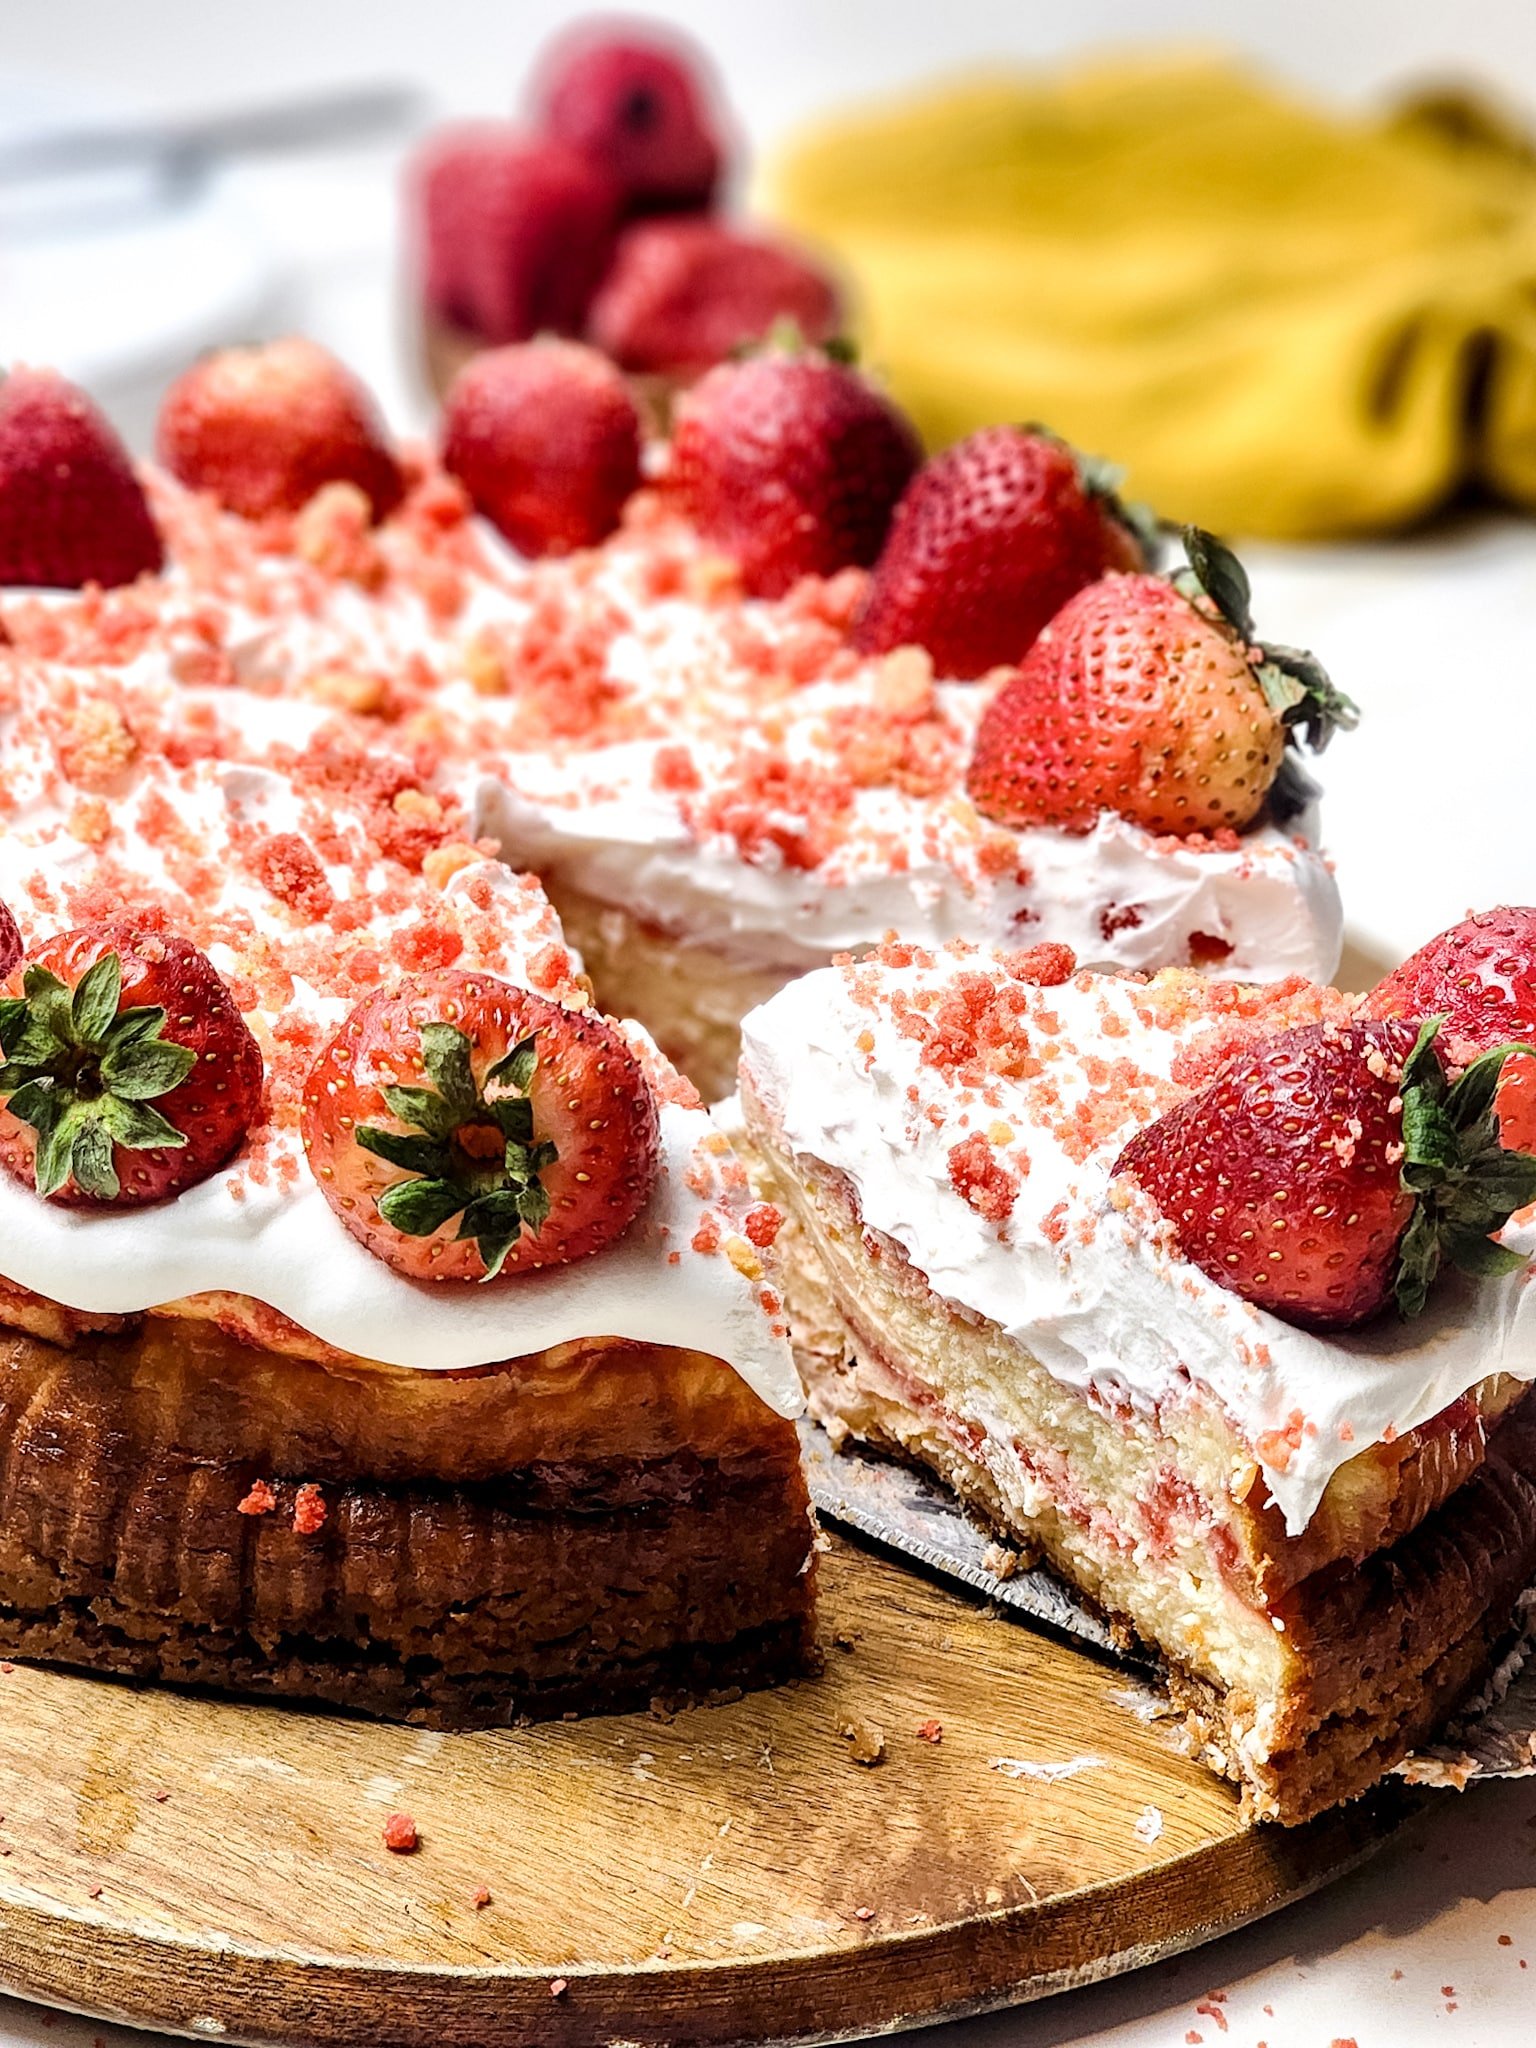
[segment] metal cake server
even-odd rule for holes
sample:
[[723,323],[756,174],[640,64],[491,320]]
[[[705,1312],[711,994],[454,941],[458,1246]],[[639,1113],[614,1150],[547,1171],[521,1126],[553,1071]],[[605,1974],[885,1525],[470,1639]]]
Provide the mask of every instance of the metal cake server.
[[1069,1634],[1097,1652],[1142,1674],[1152,1669],[1151,1662],[1121,1650],[1102,1621],[1047,1570],[1021,1568],[1003,1579],[985,1561],[998,1548],[995,1538],[968,1517],[953,1496],[925,1474],[851,1443],[837,1452],[821,1425],[806,1416],[798,1423],[808,1486],[817,1514],[1030,1621]]

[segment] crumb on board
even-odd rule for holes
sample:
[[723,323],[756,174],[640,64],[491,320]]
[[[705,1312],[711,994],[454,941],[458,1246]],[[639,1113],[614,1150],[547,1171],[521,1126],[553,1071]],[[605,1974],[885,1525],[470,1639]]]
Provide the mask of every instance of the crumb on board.
[[488,1888],[481,1886],[473,1893],[471,1903],[476,1911],[480,1911],[490,1906],[492,1902],[492,1894]]
[[841,1724],[839,1732],[850,1744],[850,1756],[853,1763],[872,1768],[883,1760],[885,1753],[884,1731],[878,1724],[863,1718],[856,1718]]
[[943,1724],[936,1719],[929,1719],[920,1723],[916,1731],[918,1739],[931,1745],[939,1745],[943,1740]]
[[564,1997],[569,1989],[568,1980],[562,1977],[558,1977],[551,1980],[548,1988],[551,1999],[558,1999]]
[[393,1812],[387,1816],[383,1826],[382,1835],[386,1848],[397,1854],[412,1854],[420,1847],[420,1837],[416,1823],[410,1815],[402,1812]]
[[1161,1810],[1156,1805],[1148,1804],[1143,1808],[1134,1825],[1134,1832],[1140,1840],[1149,1844],[1156,1842],[1163,1832],[1164,1818]]
[[1049,1783],[1056,1783],[1102,1765],[1105,1760],[1096,1755],[1087,1754],[1062,1761],[1048,1762],[1031,1759],[999,1757],[989,1760],[989,1767],[1011,1780],[1031,1779]]

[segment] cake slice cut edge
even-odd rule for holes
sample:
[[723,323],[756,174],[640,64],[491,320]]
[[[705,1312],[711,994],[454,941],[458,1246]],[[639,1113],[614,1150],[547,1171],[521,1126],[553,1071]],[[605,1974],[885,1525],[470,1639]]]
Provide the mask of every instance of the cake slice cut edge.
[[1198,1755],[1238,1785],[1247,1814],[1291,1826],[1364,1791],[1440,1726],[1508,1651],[1520,1594],[1536,1575],[1536,1407],[1523,1376],[1495,1369],[1421,1423],[1339,1451],[1314,1511],[1288,1528],[1245,1433],[1210,1389],[1186,1374],[1158,1402],[1118,1397],[1110,1384],[1074,1385],[1042,1361],[1021,1318],[1011,1327],[957,1296],[955,1247],[928,1247],[946,1277],[942,1289],[922,1267],[922,1231],[934,1223],[906,1180],[901,1242],[888,1227],[897,1198],[882,1182],[870,1202],[853,1171],[808,1149],[803,1089],[789,1112],[768,1042],[789,1022],[798,1073],[822,1053],[835,1063],[840,1092],[826,1123],[857,1131],[873,1097],[899,1102],[904,1071],[885,1046],[845,1051],[827,1013],[807,1014],[803,989],[792,1020],[765,1011],[749,1022],[740,1107],[761,1190],[788,1216],[778,1244],[796,1357],[812,1414],[838,1443],[852,1439],[933,1473],[1010,1546],[1054,1571],[1126,1638],[1158,1659]]

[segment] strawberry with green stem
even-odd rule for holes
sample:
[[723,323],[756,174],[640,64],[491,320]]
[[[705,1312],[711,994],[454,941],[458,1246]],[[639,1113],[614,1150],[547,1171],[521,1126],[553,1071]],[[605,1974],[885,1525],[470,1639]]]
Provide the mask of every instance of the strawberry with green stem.
[[1356,723],[1356,709],[1309,654],[1256,642],[1247,578],[1236,558],[1209,534],[1191,527],[1184,532],[1189,566],[1172,577],[1111,573],[1077,591],[1041,631],[1016,673],[995,695],[979,723],[966,783],[976,809],[1004,825],[1089,831],[1104,812],[1117,814],[1151,832],[1180,835],[1246,829],[1266,808],[1275,819],[1296,814],[1314,793],[1289,751],[1298,733],[1318,752],[1336,730]]
[[206,1178],[235,1152],[259,1112],[263,1078],[262,1057],[227,988],[206,956],[184,939],[126,921],[83,928],[48,941],[21,971],[20,990],[0,998],[0,1162],[49,1200],[128,1207],[167,1198]]
[[1138,1133],[1121,1154],[1115,1172],[1130,1174],[1171,1224],[1183,1254],[1222,1286],[1287,1321],[1319,1331],[1352,1330],[1395,1304],[1404,1317],[1420,1314],[1446,1261],[1481,1279],[1518,1269],[1526,1257],[1494,1240],[1512,1216],[1536,1199],[1536,1158],[1502,1148],[1493,1106],[1505,1062],[1517,1048],[1493,1048],[1456,1077],[1441,1060],[1438,1017],[1417,1027],[1397,1019],[1303,1026],[1277,1034],[1238,1054],[1211,1084]]
[[539,1175],[559,1158],[556,1145],[533,1137],[533,1106],[527,1092],[537,1067],[537,1037],[525,1038],[487,1070],[484,1094],[474,1080],[468,1038],[452,1024],[427,1024],[421,1030],[423,1067],[433,1087],[384,1086],[384,1100],[406,1133],[366,1124],[355,1131],[358,1145],[411,1175],[386,1189],[376,1205],[383,1220],[410,1237],[428,1237],[457,1217],[457,1240],[473,1239],[485,1268],[484,1278],[495,1279],[523,1228],[536,1233],[548,1219],[551,1201]]
[[418,1280],[494,1281],[590,1255],[624,1230],[642,1207],[655,1178],[659,1138],[656,1106],[640,1064],[615,1028],[595,1013],[574,1011],[486,976],[443,970],[363,999],[318,1059],[305,1086],[301,1128],[311,1166],[330,1205],[351,1233],[395,1270]]

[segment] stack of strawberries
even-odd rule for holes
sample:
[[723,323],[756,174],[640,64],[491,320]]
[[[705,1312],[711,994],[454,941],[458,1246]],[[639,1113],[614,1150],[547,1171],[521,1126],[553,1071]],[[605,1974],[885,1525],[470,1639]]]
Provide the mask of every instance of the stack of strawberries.
[[691,377],[787,317],[812,341],[830,338],[842,322],[836,285],[811,258],[766,235],[729,224],[718,213],[727,167],[726,124],[698,54],[654,31],[591,26],[575,29],[553,47],[535,75],[526,122],[485,121],[448,127],[430,139],[409,168],[408,206],[428,327],[436,339],[488,347],[541,334],[584,335],[627,371],[671,378]]

